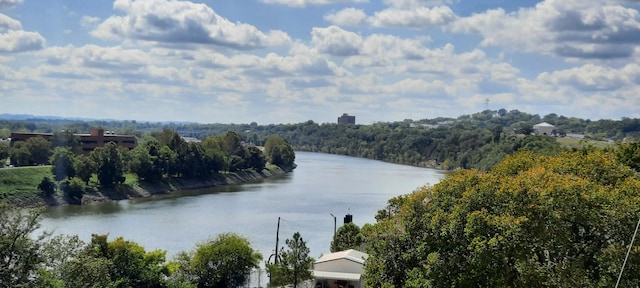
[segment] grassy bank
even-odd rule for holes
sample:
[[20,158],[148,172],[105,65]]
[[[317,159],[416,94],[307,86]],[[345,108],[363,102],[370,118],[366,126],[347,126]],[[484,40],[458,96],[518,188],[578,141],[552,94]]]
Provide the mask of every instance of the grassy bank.
[[37,188],[38,185],[45,176],[54,179],[51,170],[51,166],[39,166],[35,167],[1,168],[0,170],[0,201],[15,204],[25,204],[23,205],[43,203]]
[[[84,204],[114,200],[147,197],[156,194],[168,193],[176,190],[197,189],[222,185],[239,184],[258,180],[287,173],[276,165],[268,165],[266,169],[260,171],[248,170],[231,173],[229,172],[215,175],[208,179],[194,179],[166,178],[161,181],[151,183],[138,180],[136,174],[127,174],[125,183],[113,189],[99,189],[95,174],[86,189],[82,202]],[[45,198],[41,197],[37,187],[45,176],[53,179],[50,166],[33,167],[9,168],[0,169],[0,201],[21,206],[44,205],[64,205],[69,203],[62,197],[62,191],[57,191],[55,196]]]

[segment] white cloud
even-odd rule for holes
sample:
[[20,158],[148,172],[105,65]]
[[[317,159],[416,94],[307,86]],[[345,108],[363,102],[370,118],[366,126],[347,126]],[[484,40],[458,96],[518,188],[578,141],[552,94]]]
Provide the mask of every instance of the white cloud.
[[364,22],[367,17],[364,11],[359,9],[351,8],[346,8],[337,12],[328,14],[324,16],[325,20],[330,22],[335,25],[344,26],[356,26]]
[[0,33],[0,53],[5,52],[19,52],[37,50],[44,48],[45,40],[38,32],[31,32],[20,30],[11,30],[6,33]]
[[100,20],[100,18],[99,17],[87,16],[86,15],[82,17],[80,23],[81,27],[85,29],[95,29],[98,24]]
[[368,3],[370,0],[261,0],[261,2],[272,4],[278,4],[285,5],[293,7],[303,7],[311,5],[326,5],[331,4],[354,3]]
[[204,4],[198,4],[186,1],[162,0],[137,1],[131,0],[115,0],[114,9],[124,12],[126,16],[112,16],[99,25],[92,33],[95,37],[112,40],[129,39],[158,42],[177,45],[184,44],[193,44],[214,45],[243,50],[263,48],[268,46],[289,45],[291,40],[284,31],[271,31],[265,34],[252,25],[240,23],[234,23],[216,14],[214,10]]
[[344,30],[336,26],[332,26],[325,28],[313,28],[312,33],[312,42],[314,47],[318,49],[320,53],[325,53],[338,56],[345,56],[358,54],[362,41],[362,37],[355,33]]
[[0,14],[0,31],[13,30],[21,30],[22,28],[20,21],[11,18],[3,14]]
[[501,8],[491,10],[460,19],[453,23],[450,28],[454,32],[481,34],[484,38],[481,44],[485,46],[499,46],[516,51],[522,51],[535,52],[571,58],[590,58],[607,59],[633,56],[634,47],[640,43],[640,18],[638,10],[617,5],[612,1],[608,4],[603,4],[597,1],[567,0],[545,0],[530,8],[524,8],[512,13],[507,13]]
[[414,27],[427,28],[446,24],[456,19],[455,13],[447,6],[440,6],[432,8],[420,7],[412,9],[400,9],[392,8],[377,12],[367,20],[375,27],[400,26],[405,27]]
[[8,8],[16,6],[19,4],[20,4],[24,1],[22,0],[0,0],[0,9]]
[[446,4],[454,2],[454,0],[384,0],[384,2],[393,7],[400,8],[405,8],[426,7],[437,6],[439,5]]

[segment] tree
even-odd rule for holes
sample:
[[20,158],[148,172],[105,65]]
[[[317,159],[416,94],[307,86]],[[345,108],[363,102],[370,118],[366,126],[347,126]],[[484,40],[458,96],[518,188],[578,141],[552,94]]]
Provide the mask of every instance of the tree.
[[306,241],[304,241],[299,232],[295,232],[292,239],[287,239],[285,242],[287,246],[287,250],[283,247],[281,250],[280,255],[281,262],[274,264],[267,264],[267,271],[270,275],[271,279],[269,285],[270,287],[291,284],[296,288],[298,284],[313,277],[310,270],[312,267],[314,260],[309,254],[310,250],[306,246]]
[[75,168],[75,155],[70,148],[66,147],[56,147],[53,151],[50,162],[52,163],[52,171],[54,175],[54,179],[57,181],[60,181],[66,178],[70,178],[75,177],[76,172]]
[[48,234],[43,232],[35,233],[39,228],[39,224],[40,210],[34,209],[24,211],[6,204],[0,203],[0,241],[0,287],[33,287],[38,269],[43,260],[42,256],[39,252],[43,240]]
[[25,166],[30,164],[31,154],[25,142],[20,141],[15,143],[10,149],[9,152],[10,161],[11,165],[20,166]]
[[255,170],[260,171],[265,168],[266,164],[266,160],[264,154],[258,147],[254,146],[251,146],[247,148],[248,155],[247,162],[247,166],[250,168],[257,169]]
[[81,179],[77,178],[73,178],[69,179],[66,179],[60,182],[60,190],[62,190],[63,194],[68,202],[72,204],[81,204],[84,193],[86,188],[85,184]]
[[358,226],[352,222],[345,224],[337,230],[336,234],[334,238],[331,243],[330,251],[335,252],[347,250],[352,249],[357,250],[361,250],[361,245],[364,241],[364,237],[361,232]]
[[618,144],[618,148],[616,151],[616,155],[619,161],[624,164],[635,170],[636,172],[640,172],[640,142],[634,142],[628,143]]
[[49,157],[52,152],[52,147],[51,143],[42,137],[38,137],[34,137],[30,138],[25,141],[25,145],[30,153],[30,164],[36,164],[34,165],[43,164],[49,164]]
[[77,258],[72,259],[66,263],[66,270],[72,273],[63,273],[63,278],[68,283],[75,283],[71,287],[103,287],[102,284],[92,284],[90,276],[94,277],[102,283],[108,283],[107,287],[163,287],[165,278],[168,274],[168,270],[165,264],[165,251],[161,250],[146,252],[144,248],[135,242],[125,240],[120,237],[112,241],[107,241],[108,236],[94,234],[91,241],[80,254]]
[[93,174],[96,173],[97,167],[94,157],[91,157],[90,155],[79,155],[74,163],[77,178],[81,179],[85,184],[88,184]]
[[9,146],[9,142],[5,141],[0,141],[0,168],[4,167],[5,163],[6,165],[6,160],[9,156],[9,152],[10,148]]
[[248,240],[233,233],[219,234],[216,239],[198,244],[194,252],[181,254],[180,267],[178,274],[183,276],[191,281],[199,287],[242,287],[247,280],[251,269],[259,267],[259,262],[262,258],[262,255],[251,247]]
[[74,154],[78,154],[82,152],[82,150],[79,136],[75,135],[72,131],[68,130],[64,130],[62,131],[53,133],[52,141],[53,147],[65,147],[70,149]]
[[[614,287],[640,212],[640,180],[632,170],[618,162],[613,154],[595,150],[585,150],[549,156],[523,152],[510,156],[487,172],[476,170],[462,170],[449,174],[434,187],[424,187],[403,198],[395,215],[379,218],[377,223],[365,229],[368,257],[364,277],[369,285],[378,287]],[[640,279],[640,250],[632,249],[622,280],[622,287],[634,286]]]
[[295,159],[295,154],[290,144],[283,139],[276,136],[272,136],[266,139],[264,153],[270,163],[282,167],[293,167]]
[[110,188],[125,181],[124,173],[125,167],[123,156],[115,143],[111,142],[104,145],[106,146],[96,148],[91,154],[97,167],[98,180],[99,180],[101,187]]
[[38,185],[38,190],[41,191],[42,195],[45,196],[52,196],[55,192],[56,184],[48,178],[46,175]]

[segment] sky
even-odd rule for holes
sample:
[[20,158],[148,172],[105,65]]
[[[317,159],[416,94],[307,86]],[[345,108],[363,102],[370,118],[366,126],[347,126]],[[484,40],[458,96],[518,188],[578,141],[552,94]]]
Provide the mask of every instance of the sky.
[[188,1],[166,0],[0,0],[0,113],[145,121],[181,121],[205,123],[246,123],[271,124],[313,121],[319,123],[335,122],[344,112],[355,116],[358,124],[451,117],[504,108],[542,116],[552,113],[591,120],[603,119],[640,118],[640,0],[494,0],[472,1],[450,0],[230,0]]

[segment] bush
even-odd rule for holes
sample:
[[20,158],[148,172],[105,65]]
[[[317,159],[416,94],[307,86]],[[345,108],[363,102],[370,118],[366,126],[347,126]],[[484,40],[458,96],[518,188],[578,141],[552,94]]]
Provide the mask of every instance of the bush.
[[80,179],[75,177],[70,180],[65,180],[60,182],[60,188],[63,192],[65,197],[73,203],[80,203],[84,193],[85,187],[85,183]]
[[39,182],[38,188],[43,196],[52,196],[55,192],[55,184],[52,180],[45,176],[40,183]]

